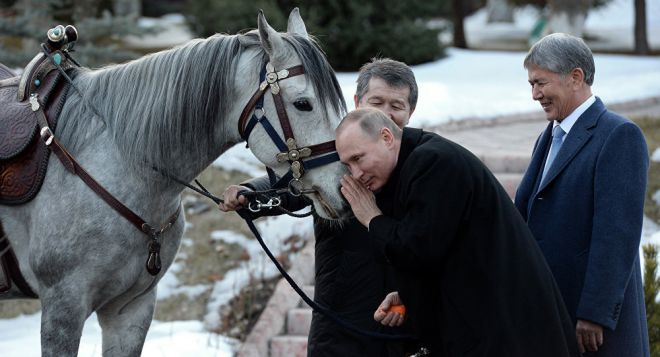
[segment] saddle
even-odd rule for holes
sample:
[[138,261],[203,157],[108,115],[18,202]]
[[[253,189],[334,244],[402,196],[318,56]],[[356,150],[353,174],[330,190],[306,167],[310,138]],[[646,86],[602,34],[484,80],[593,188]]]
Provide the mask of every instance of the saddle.
[[[42,44],[43,52],[36,55],[19,78],[5,65],[0,64],[0,204],[15,205],[26,203],[33,199],[41,188],[46,172],[50,152],[37,133],[39,127],[37,111],[33,110],[32,105],[39,104],[43,110],[49,127],[54,133],[58,117],[65,102],[69,88],[69,82],[64,80],[62,72],[66,74],[73,72],[78,64],[67,54],[77,39],[77,30],[72,26],[64,27],[60,25],[48,31],[47,42]],[[9,291],[14,283],[24,297],[38,298],[20,272],[19,263],[0,222],[0,295]]]
[[50,54],[39,53],[26,68],[21,77],[17,77],[3,64],[0,68],[0,204],[15,205],[26,203],[33,199],[39,191],[45,176],[50,152],[38,135],[37,112],[32,110],[29,97],[36,95],[44,109],[50,128],[55,130],[59,114],[64,104],[68,92],[69,84],[57,68],[56,63],[64,70],[70,72],[74,66],[68,55],[55,48],[46,48]]

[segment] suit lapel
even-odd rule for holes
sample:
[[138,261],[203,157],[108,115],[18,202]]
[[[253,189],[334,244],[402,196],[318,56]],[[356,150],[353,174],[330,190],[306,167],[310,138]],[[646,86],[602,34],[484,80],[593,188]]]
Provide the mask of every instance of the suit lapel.
[[547,174],[547,178],[542,184],[536,192],[542,191],[551,182],[564,170],[575,156],[584,146],[592,136],[591,129],[596,126],[598,119],[605,110],[603,103],[599,98],[596,98],[596,102],[585,111],[578,119],[571,129]]
[[550,122],[539,138],[538,143],[533,153],[526,175],[529,175],[528,179],[530,183],[531,187],[529,185],[529,194],[524,196],[531,196],[527,203],[527,213],[531,209],[531,205],[534,200],[538,190],[537,191],[545,159],[549,150],[552,136],[551,135],[553,124]]

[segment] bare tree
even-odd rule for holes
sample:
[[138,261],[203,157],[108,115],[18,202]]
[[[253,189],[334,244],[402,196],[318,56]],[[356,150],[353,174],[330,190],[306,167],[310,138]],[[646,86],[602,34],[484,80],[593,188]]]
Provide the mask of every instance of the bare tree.
[[642,55],[646,55],[650,53],[647,37],[646,18],[646,4],[645,0],[635,0],[634,7],[635,5],[635,26],[634,30],[635,44],[635,53]]
[[458,48],[468,48],[467,43],[465,36],[464,25],[465,12],[462,0],[452,0],[452,6],[453,34],[453,45]]

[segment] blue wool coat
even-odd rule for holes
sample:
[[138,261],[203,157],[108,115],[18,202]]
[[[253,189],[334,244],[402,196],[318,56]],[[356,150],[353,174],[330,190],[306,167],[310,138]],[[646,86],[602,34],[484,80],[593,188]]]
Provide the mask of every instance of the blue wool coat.
[[598,97],[595,103],[578,119],[566,137],[543,185],[538,188],[543,166],[551,141],[551,122],[537,141],[530,164],[516,194],[515,204],[532,231],[553,273],[574,323],[579,319],[595,322],[604,326],[604,343],[599,352],[588,356],[650,356],[643,289],[639,259],[639,251],[648,166],[648,152],[642,132],[634,123],[606,109]]

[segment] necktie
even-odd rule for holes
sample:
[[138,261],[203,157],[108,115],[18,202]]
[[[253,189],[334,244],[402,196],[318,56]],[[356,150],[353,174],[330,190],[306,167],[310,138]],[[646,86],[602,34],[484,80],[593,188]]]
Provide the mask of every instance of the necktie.
[[562,139],[566,133],[564,131],[558,124],[553,128],[552,137],[553,135],[550,151],[547,156],[545,165],[543,171],[542,179],[541,180],[541,184],[543,184],[547,173],[553,162],[556,156],[559,151],[563,141]]

